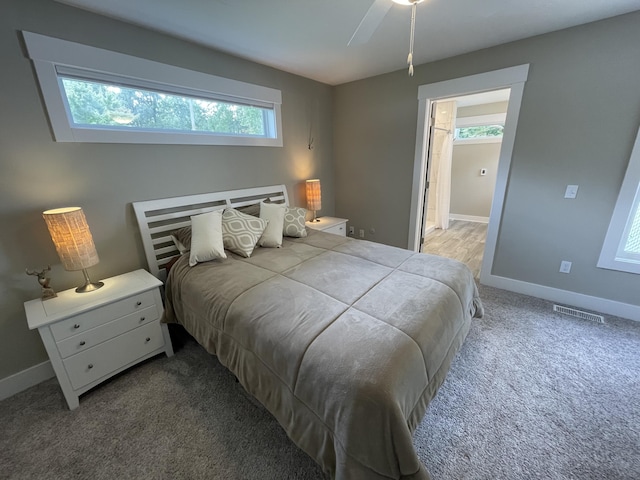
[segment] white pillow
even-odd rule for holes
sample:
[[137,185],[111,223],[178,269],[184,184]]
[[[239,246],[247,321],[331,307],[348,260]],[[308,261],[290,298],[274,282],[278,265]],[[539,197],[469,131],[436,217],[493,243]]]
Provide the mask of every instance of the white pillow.
[[189,265],[194,266],[198,263],[212,260],[216,258],[227,258],[224,249],[222,230],[222,210],[213,211],[191,217],[192,231]]
[[260,207],[260,218],[269,222],[263,233],[258,243],[262,247],[278,248],[282,246],[284,218],[286,210],[286,206],[283,204],[267,203],[261,202]]

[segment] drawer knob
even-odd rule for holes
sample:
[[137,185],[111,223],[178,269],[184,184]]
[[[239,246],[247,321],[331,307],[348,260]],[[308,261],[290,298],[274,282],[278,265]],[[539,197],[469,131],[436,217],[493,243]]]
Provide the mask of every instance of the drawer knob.
[[80,346],[83,346],[87,343],[85,341],[81,341],[80,344]]
[[76,329],[80,328],[80,325],[78,324],[74,324],[74,329]]
[[137,301],[136,304],[136,306],[141,306],[142,304],[142,302],[141,301]]
[[89,364],[88,367],[88,369],[92,369],[93,368],[93,364]]
[[145,342],[149,342],[151,340],[150,337],[147,337],[145,340]]
[[146,318],[146,316],[145,318],[144,316],[140,318],[140,322],[144,322]]

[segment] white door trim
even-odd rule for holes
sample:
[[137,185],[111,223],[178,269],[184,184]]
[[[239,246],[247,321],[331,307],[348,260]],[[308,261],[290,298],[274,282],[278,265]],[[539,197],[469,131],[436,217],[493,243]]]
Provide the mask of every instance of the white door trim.
[[482,283],[491,273],[509,175],[517,125],[524,88],[528,75],[529,65],[525,64],[498,70],[420,86],[418,90],[419,103],[410,216],[408,249],[419,252],[421,217],[424,205],[424,194],[426,177],[428,136],[429,132],[426,112],[430,111],[431,103],[445,98],[506,88],[511,88],[510,96],[502,142],[495,188],[490,217],[480,279]]

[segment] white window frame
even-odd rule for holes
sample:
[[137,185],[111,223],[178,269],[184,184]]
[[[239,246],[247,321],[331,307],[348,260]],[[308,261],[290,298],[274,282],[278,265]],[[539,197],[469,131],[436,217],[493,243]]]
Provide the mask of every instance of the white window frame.
[[632,213],[635,213],[636,208],[640,208],[640,129],[639,129],[624,179],[618,197],[597,265],[598,267],[632,273],[640,274],[640,259],[626,257],[620,253],[626,243],[632,219]]
[[[119,53],[29,32],[22,31],[29,57],[33,62],[56,142],[124,143],[267,146],[282,147],[281,91],[275,89],[216,76]],[[233,135],[204,132],[150,131],[131,130],[94,126],[86,127],[75,125],[71,119],[65,97],[62,93],[58,75],[58,71],[79,73],[88,80],[97,79],[123,82],[130,86],[150,90],[159,90],[168,93],[201,97],[214,100],[259,106],[273,110],[275,131],[269,133],[273,137]]]
[[[501,125],[504,127],[506,120],[506,111],[505,113],[491,114],[456,118],[456,129],[461,128],[477,126],[494,125]],[[454,139],[453,145],[462,145],[488,143],[501,143],[503,136],[498,137],[468,138],[461,139],[455,137]]]

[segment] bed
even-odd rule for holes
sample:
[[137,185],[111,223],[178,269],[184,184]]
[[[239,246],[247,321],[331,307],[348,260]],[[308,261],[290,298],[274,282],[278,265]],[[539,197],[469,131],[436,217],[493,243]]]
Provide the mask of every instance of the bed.
[[482,307],[473,276],[465,265],[457,261],[308,229],[307,237],[283,239],[281,248],[256,248],[249,258],[227,252],[227,258],[189,265],[189,255],[179,253],[169,233],[190,225],[190,216],[221,209],[246,207],[267,199],[271,202],[289,204],[285,185],[272,186],[133,203],[150,271],[166,282],[164,321],[181,324],[202,346],[232,372],[247,391],[262,403],[283,427],[293,442],[318,462],[330,478],[341,480],[429,479],[428,471],[418,458],[411,436],[445,377],[451,363],[467,334],[472,318],[482,316]]

